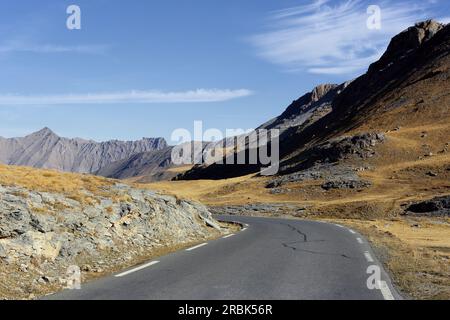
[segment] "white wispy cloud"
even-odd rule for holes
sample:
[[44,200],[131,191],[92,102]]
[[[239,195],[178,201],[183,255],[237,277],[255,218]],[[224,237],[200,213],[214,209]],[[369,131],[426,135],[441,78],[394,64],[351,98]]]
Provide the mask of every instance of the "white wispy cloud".
[[52,105],[81,104],[109,104],[132,103],[146,104],[155,103],[186,103],[221,102],[253,95],[252,91],[245,89],[229,90],[231,89],[196,89],[196,90],[173,92],[151,91],[137,91],[102,93],[76,94],[50,95],[28,95],[6,94],[0,94],[0,105],[6,106],[19,105],[37,105],[41,106]]
[[258,49],[258,53],[264,58],[273,63],[280,65],[287,71],[299,71],[320,74],[355,74],[365,70],[371,62],[376,61],[382,54],[393,36],[417,22],[431,17],[431,7],[436,5],[435,1],[383,1],[376,3],[381,9],[381,30],[370,30],[367,26],[368,13],[367,8],[371,3],[360,0],[335,1],[325,0],[318,0],[308,4],[273,12],[270,16],[268,30],[250,38],[250,42]]
[[6,54],[13,53],[23,52],[24,53],[38,53],[42,54],[51,53],[67,53],[90,54],[104,54],[107,50],[109,46],[101,45],[76,45],[72,46],[51,44],[38,44],[28,43],[16,41],[10,41],[0,45],[0,53]]

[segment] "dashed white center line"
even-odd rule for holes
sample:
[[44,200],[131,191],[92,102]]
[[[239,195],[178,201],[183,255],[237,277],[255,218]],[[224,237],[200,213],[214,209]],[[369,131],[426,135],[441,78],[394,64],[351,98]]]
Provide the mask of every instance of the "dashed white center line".
[[188,249],[185,250],[187,251],[191,251],[207,245],[207,243],[204,243],[200,244],[196,246],[192,247]]
[[135,272],[146,268],[156,264],[160,262],[158,261],[153,261],[135,268],[119,274],[117,275],[114,276],[116,277],[122,277]]
[[245,227],[247,228],[243,228],[242,231],[245,231],[249,228]]
[[380,290],[382,294],[384,299],[387,300],[395,300],[395,299],[390,290],[389,287],[385,281],[378,281],[378,285]]
[[368,251],[367,250],[364,254],[367,261],[370,263],[374,262],[374,261],[372,257]]
[[356,233],[354,230],[350,229],[349,228],[349,232],[353,234],[357,234]]
[[231,237],[235,235],[234,234],[230,234],[228,235],[223,237],[223,239],[226,239]]
[[358,243],[363,244],[363,240],[361,238],[357,238]]

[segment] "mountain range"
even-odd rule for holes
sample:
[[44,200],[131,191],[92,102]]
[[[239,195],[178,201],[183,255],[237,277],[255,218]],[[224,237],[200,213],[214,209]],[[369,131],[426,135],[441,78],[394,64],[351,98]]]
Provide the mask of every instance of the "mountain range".
[[0,162],[4,164],[26,166],[81,173],[94,173],[113,162],[123,159],[135,154],[150,151],[161,150],[168,147],[166,141],[162,138],[144,138],[138,141],[121,141],[113,140],[105,142],[98,142],[76,138],[72,139],[60,137],[48,128],[44,129],[21,138],[0,138]]

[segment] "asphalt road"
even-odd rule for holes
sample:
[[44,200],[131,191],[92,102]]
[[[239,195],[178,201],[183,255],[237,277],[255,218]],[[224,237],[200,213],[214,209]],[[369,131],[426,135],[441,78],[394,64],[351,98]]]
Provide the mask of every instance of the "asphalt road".
[[178,299],[183,300],[200,299],[204,300],[219,299],[245,300],[262,299],[365,299],[375,300],[401,298],[395,291],[386,273],[381,268],[381,281],[376,289],[368,289],[367,282],[369,275],[366,270],[380,265],[367,242],[362,236],[352,230],[337,225],[309,221],[263,218],[220,216],[221,220],[236,220],[249,226],[232,236],[215,240],[189,250],[184,250],[161,257],[148,263],[105,278],[82,285],[82,290],[68,290],[45,298],[62,300],[83,299],[91,300],[128,299]]

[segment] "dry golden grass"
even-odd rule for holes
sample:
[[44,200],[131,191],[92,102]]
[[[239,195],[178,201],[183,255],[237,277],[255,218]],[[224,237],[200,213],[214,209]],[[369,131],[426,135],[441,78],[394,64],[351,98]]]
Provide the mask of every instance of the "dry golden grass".
[[260,178],[253,178],[253,175],[245,176],[231,179],[219,180],[205,180],[183,181],[163,181],[140,185],[142,187],[156,190],[162,193],[176,195],[180,197],[202,202],[209,205],[243,204],[262,201],[263,202],[269,202],[276,199],[276,197],[270,199],[270,195],[264,187],[264,182],[268,179]]
[[44,170],[27,167],[12,166],[0,165],[0,185],[22,187],[29,190],[44,192],[50,192],[63,194],[72,199],[78,201],[83,204],[93,204],[96,200],[86,195],[84,191],[88,191],[96,195],[107,195],[106,188],[114,184],[114,180],[88,175],[70,173],[66,173],[50,170]]
[[130,195],[126,194],[122,195],[114,195],[110,198],[116,203],[121,202],[130,202],[132,199]]
[[167,170],[168,172],[177,173],[182,173],[187,171],[191,169],[192,169],[193,166],[191,165],[187,165],[183,166],[178,166],[172,167]]

